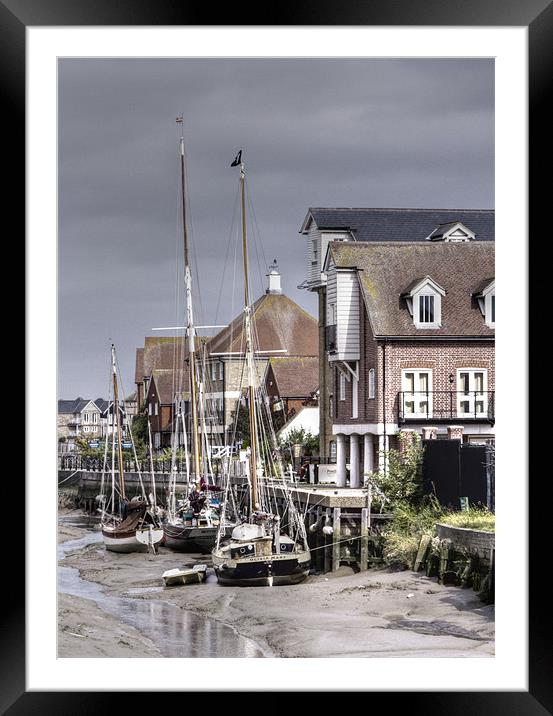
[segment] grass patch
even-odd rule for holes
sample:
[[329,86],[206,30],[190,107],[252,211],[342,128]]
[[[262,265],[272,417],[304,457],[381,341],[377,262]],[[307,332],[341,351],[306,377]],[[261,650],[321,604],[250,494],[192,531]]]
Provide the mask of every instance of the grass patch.
[[395,505],[393,519],[388,527],[382,532],[383,542],[383,554],[384,562],[390,566],[412,568],[422,535],[428,535],[434,538],[436,533],[435,525],[439,523],[454,527],[458,527],[479,530],[489,532],[495,532],[495,514],[484,508],[477,508],[473,507],[464,511],[450,511],[441,507],[435,498],[429,497],[421,504],[414,506],[405,502],[400,502]]
[[471,508],[468,510],[457,512],[445,512],[439,520],[441,523],[449,526],[472,529],[489,532],[495,532],[495,514],[484,508],[479,509],[475,508]]

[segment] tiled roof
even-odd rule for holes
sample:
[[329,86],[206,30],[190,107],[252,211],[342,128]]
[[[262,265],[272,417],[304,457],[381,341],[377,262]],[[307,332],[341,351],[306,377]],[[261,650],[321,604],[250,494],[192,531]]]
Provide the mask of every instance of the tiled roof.
[[310,208],[309,212],[319,229],[351,229],[356,240],[385,242],[400,241],[423,241],[441,225],[460,222],[475,233],[475,241],[494,241],[494,210],[474,209],[428,209],[390,208]]
[[[157,369],[172,369],[182,366],[188,355],[188,347],[187,340],[182,336],[178,337],[145,337],[144,342],[144,348],[137,348],[135,367],[135,382],[140,383],[146,377],[151,376],[153,371]],[[197,336],[196,349],[198,353],[200,342],[209,342],[210,338],[203,336]],[[142,350],[142,356],[138,353]]]
[[[360,284],[374,334],[378,336],[494,336],[494,330],[486,326],[477,302],[472,295],[487,277],[494,276],[494,242],[470,242],[457,243],[383,243],[331,242],[330,249],[332,257],[338,267],[359,269]],[[442,326],[438,329],[417,329],[414,325],[405,300],[400,296],[414,279],[422,275],[430,277],[446,290],[446,294],[442,299]]]
[[175,371],[172,369],[155,369],[152,374],[152,385],[150,386],[149,393],[153,390],[156,389],[160,404],[168,405],[172,404],[176,393],[182,393],[185,400],[189,397],[189,374],[187,370],[181,370]]
[[282,398],[304,397],[308,397],[318,389],[319,385],[319,364],[318,357],[275,357],[270,359],[270,363],[278,388],[278,393]]
[[141,347],[136,349],[135,368],[135,383],[141,383],[144,378],[144,348]]
[[150,376],[155,369],[169,369],[182,364],[185,355],[188,351],[183,337],[176,338],[146,337],[144,342],[142,367],[143,371],[143,375],[141,379],[145,376]]
[[[288,356],[318,356],[318,321],[295,302],[284,294],[265,294],[253,304],[253,323],[256,340],[256,350],[266,351],[286,349]],[[230,324],[219,332],[211,341],[209,345],[210,353],[236,352],[245,351],[243,313],[240,313]]]
[[474,287],[473,291],[473,295],[477,296],[481,294],[494,280],[494,278],[492,277],[486,277],[486,278],[482,280],[479,284]]

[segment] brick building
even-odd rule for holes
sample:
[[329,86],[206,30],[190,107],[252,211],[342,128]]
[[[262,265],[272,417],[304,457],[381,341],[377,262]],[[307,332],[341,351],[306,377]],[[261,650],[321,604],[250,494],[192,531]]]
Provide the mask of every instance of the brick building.
[[[273,404],[282,401],[286,415],[310,399],[317,388],[318,336],[317,320],[282,292],[280,274],[275,261],[269,269],[267,291],[252,304],[251,313],[255,337],[255,362],[259,384],[268,387],[267,372],[271,364]],[[197,346],[198,373],[201,377],[205,428],[209,445],[231,444],[236,410],[245,393],[246,377],[244,362],[245,341],[244,313],[240,312],[231,322],[211,338],[198,337]],[[183,410],[186,416],[189,411],[188,350],[184,337],[172,338],[145,337],[144,347],[136,349],[135,378],[138,405],[144,407],[151,419],[154,446],[158,449],[171,445],[171,431],[175,415],[173,406],[176,397],[184,401]],[[190,437],[190,426],[187,420],[187,429]]]
[[[317,390],[316,367],[318,360],[318,333],[317,320],[284,293],[281,287],[281,276],[275,261],[269,268],[267,291],[255,301],[251,309],[256,354],[255,363],[259,384],[264,386],[275,417],[281,405],[285,413],[298,408],[303,402],[311,399],[313,392]],[[221,441],[231,444],[235,415],[239,402],[245,394],[246,376],[244,365],[245,337],[244,314],[242,311],[231,323],[212,338],[207,347],[207,364],[206,399],[213,407],[211,411],[217,418],[213,425],[213,430],[221,435]]]
[[302,228],[308,239],[308,277],[302,286],[319,293],[321,453],[328,460],[337,462],[338,483],[345,484],[346,462],[350,464],[351,485],[361,484],[361,474],[382,466],[386,449],[397,444],[399,430],[415,430],[422,435],[440,438],[450,435],[469,441],[493,440],[494,410],[494,350],[495,308],[493,211],[450,211],[357,209],[335,210],[311,209]]
[[[148,417],[151,429],[153,446],[157,451],[171,446],[176,414],[175,406],[181,407],[186,422],[188,421],[190,395],[189,390],[189,375],[187,370],[176,370],[170,369],[154,369],[148,381],[148,389],[145,400],[145,412]],[[183,443],[182,428],[179,432],[179,443]],[[187,433],[190,429],[187,422]],[[183,405],[178,405],[181,400]]]

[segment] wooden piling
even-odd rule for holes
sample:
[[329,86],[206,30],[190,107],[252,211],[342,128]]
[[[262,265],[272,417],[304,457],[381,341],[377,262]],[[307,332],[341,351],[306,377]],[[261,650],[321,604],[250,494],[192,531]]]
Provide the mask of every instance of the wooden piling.
[[422,535],[416,557],[414,563],[413,567],[413,571],[418,572],[426,561],[428,553],[430,548],[431,540],[431,535]]
[[362,508],[361,511],[360,537],[359,558],[359,562],[358,564],[360,571],[364,571],[368,569],[369,553],[369,543],[368,539],[369,525],[369,508]]
[[456,573],[451,571],[450,568],[453,557],[453,550],[451,540],[443,540],[441,547],[440,554],[439,577],[440,584],[453,584],[456,580]]
[[[327,535],[322,532],[323,543],[326,547],[322,550],[324,553],[324,565],[323,569],[324,573],[331,571],[332,567],[332,553],[330,544],[331,540]],[[331,512],[331,508],[325,508],[326,518],[330,518]],[[329,519],[326,521],[330,521]]]
[[332,571],[338,570],[340,563],[341,543],[340,545],[341,533],[341,508],[335,507],[333,510],[333,523],[332,546]]

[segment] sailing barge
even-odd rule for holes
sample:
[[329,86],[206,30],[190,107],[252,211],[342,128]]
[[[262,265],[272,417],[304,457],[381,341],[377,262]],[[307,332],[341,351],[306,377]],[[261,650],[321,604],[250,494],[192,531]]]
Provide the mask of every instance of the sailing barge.
[[[257,385],[254,357],[254,331],[249,291],[248,254],[245,203],[245,168],[241,150],[230,166],[240,166],[240,183],[244,285],[244,316],[246,385],[250,442],[248,467],[249,487],[248,517],[232,529],[230,539],[226,540],[223,530],[219,529],[216,546],[212,553],[212,560],[218,581],[221,585],[252,586],[269,586],[296,584],[305,579],[310,571],[311,559],[304,523],[293,501],[287,484],[270,414],[267,410],[267,403]],[[281,529],[281,517],[274,487],[278,486],[285,498],[285,509],[288,534]],[[228,477],[225,495],[225,504],[229,494],[230,477]]]
[[[152,505],[147,500],[141,477],[142,495],[133,497],[130,501],[126,497],[122,443],[122,436],[117,367],[115,347],[112,343],[111,350],[112,378],[113,384],[113,416],[111,478],[111,495],[106,509],[105,505],[106,501],[104,477],[107,458],[108,438],[106,440],[102,478],[102,502],[101,531],[106,550],[123,553],[153,551],[163,538],[163,531],[159,523],[155,501],[155,485],[153,492]],[[119,484],[117,489],[115,476],[116,468],[116,453],[119,478]],[[116,510],[116,490],[118,490],[118,506]]]

